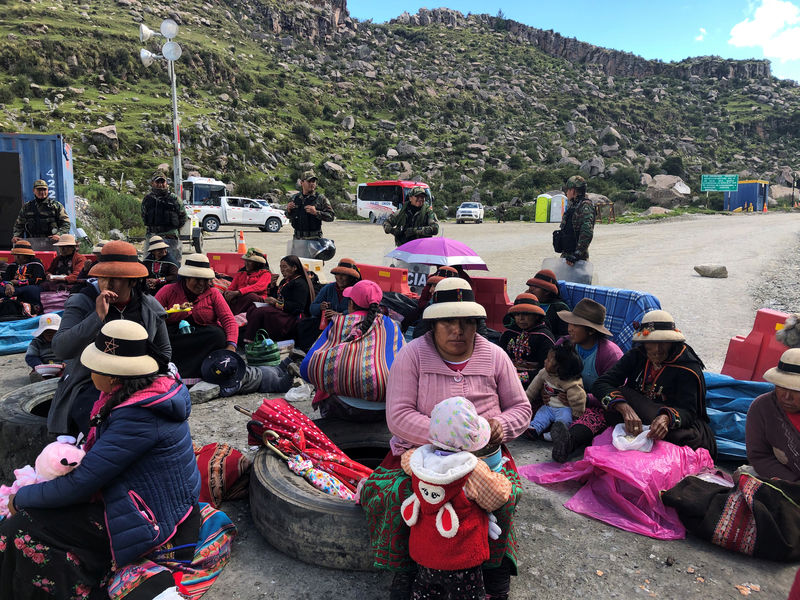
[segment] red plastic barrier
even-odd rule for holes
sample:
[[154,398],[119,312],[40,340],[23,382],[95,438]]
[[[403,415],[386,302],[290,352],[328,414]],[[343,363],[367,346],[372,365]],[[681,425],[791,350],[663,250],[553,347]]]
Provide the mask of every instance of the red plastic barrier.
[[765,371],[777,365],[780,357],[787,347],[775,339],[775,334],[786,321],[789,314],[769,309],[761,309],[757,311],[752,331],[746,337],[738,336],[731,338],[723,367],[721,373],[739,380],[763,381],[763,375]]
[[[41,261],[45,269],[49,267],[57,253],[53,251],[38,251],[34,253]],[[14,262],[14,257],[10,251],[0,251],[0,262],[8,264],[9,263]]]
[[392,267],[387,267],[357,263],[363,279],[370,280],[376,282],[384,292],[398,292],[412,298],[416,298],[419,296],[411,291],[408,285],[408,274],[407,269]]
[[216,252],[214,253],[207,253],[211,268],[216,272],[233,277],[244,265],[241,254],[235,253]]
[[486,309],[487,315],[487,326],[501,332],[505,330],[502,321],[508,310],[513,304],[509,299],[507,292],[507,282],[506,278],[500,277],[481,277],[471,276],[471,283],[476,301]]

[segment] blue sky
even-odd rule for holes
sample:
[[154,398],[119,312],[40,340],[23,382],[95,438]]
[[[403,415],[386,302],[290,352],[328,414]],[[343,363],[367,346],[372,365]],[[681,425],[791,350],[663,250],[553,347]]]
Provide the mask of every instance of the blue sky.
[[649,59],[680,60],[691,56],[716,55],[728,58],[769,58],[772,62],[772,71],[775,76],[800,81],[800,0],[680,0],[664,2],[644,2],[640,0],[565,0],[545,2],[538,0],[502,0],[495,2],[480,0],[439,0],[429,3],[412,0],[347,0],[350,15],[362,21],[372,18],[375,23],[387,21],[406,11],[413,14],[421,7],[433,8],[443,6],[467,13],[488,13],[494,15],[501,9],[506,17],[542,29],[552,29],[564,35],[597,45],[635,53]]

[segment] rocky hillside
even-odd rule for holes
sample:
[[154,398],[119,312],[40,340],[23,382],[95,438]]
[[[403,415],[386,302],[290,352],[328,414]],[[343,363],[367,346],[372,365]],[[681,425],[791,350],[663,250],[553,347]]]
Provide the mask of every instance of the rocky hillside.
[[[4,15],[0,23],[0,130],[64,133],[75,148],[77,183],[113,185],[125,192],[141,194],[149,173],[159,164],[172,162],[169,87],[164,64],[144,68],[138,60],[138,22],[157,30],[162,18],[172,17],[182,26],[177,40],[184,49],[177,66],[185,173],[194,171],[232,182],[239,192],[253,195],[294,190],[297,173],[311,165],[325,175],[324,189],[342,202],[359,181],[381,178],[420,178],[432,184],[440,201],[451,206],[475,196],[490,204],[518,197],[527,201],[579,170],[591,177],[591,190],[635,204],[687,202],[699,191],[699,173],[733,172],[791,186],[793,164],[800,148],[800,87],[771,77],[768,61],[733,61],[707,56],[674,63],[650,61],[488,15],[464,15],[448,9],[424,10],[381,25],[350,19],[345,0],[278,2],[271,0],[186,0],[179,5],[135,0],[0,0]],[[648,185],[659,173],[682,177],[692,192],[648,193]],[[155,40],[146,47],[157,52]]]

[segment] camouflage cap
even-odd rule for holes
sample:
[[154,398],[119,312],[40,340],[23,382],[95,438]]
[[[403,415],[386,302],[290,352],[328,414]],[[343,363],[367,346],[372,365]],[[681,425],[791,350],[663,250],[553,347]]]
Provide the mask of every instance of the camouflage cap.
[[48,189],[48,185],[44,180],[40,179],[39,179],[35,181],[33,185],[33,189],[41,188]]
[[314,171],[312,170],[308,170],[304,172],[303,172],[301,176],[301,180],[304,181],[316,180],[318,179]]
[[564,190],[575,188],[586,188],[587,184],[586,180],[580,175],[576,175],[570,177],[567,181],[564,186]]
[[157,170],[153,174],[150,181],[152,183],[158,180],[159,179],[163,179],[168,182],[169,180],[165,173],[161,171]]
[[411,197],[420,195],[424,196],[428,195],[426,193],[426,189],[420,186],[415,186],[410,190],[409,195]]

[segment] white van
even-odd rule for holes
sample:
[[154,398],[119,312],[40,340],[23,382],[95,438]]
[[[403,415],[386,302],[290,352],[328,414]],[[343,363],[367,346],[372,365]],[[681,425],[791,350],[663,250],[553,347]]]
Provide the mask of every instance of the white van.
[[433,199],[427,184],[420,182],[400,180],[386,180],[359,184],[357,190],[357,215],[369,219],[372,223],[381,222],[399,210],[411,189],[415,187],[423,187],[426,191],[428,204],[431,204]]

